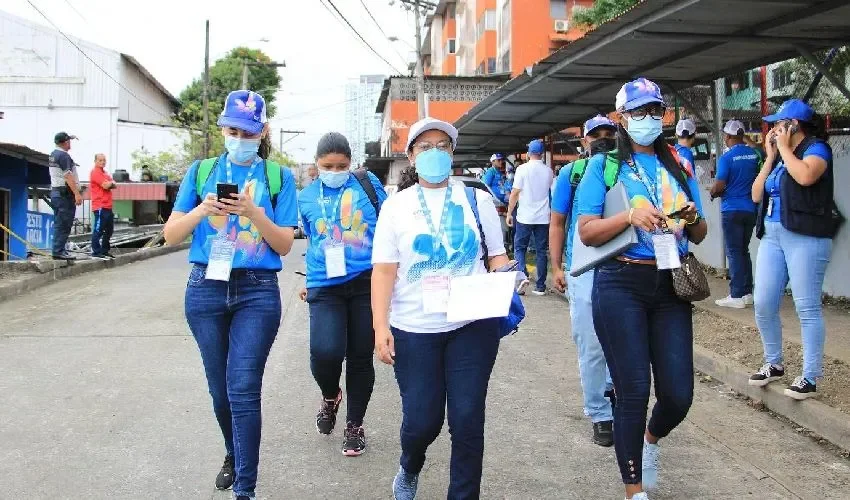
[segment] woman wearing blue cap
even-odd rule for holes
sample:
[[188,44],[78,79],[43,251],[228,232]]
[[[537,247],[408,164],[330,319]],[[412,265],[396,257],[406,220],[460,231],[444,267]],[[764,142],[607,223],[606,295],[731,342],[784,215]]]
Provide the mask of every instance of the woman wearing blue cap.
[[363,170],[350,174],[351,150],[347,139],[340,133],[327,133],[319,141],[315,157],[318,170],[318,180],[300,192],[299,204],[309,245],[306,256],[307,282],[303,297],[310,305],[310,369],[322,393],[321,407],[316,418],[316,429],[321,434],[332,434],[343,395],[339,384],[344,360],[346,368],[347,412],[342,451],[347,456],[358,456],[365,451],[366,443],[363,421],[374,385],[375,375],[373,363],[374,337],[371,308],[372,243],[380,206],[387,196],[380,182],[374,175]]
[[[600,246],[632,226],[637,230],[638,242],[618,256],[598,265],[595,270],[592,300],[594,326],[612,376],[616,397],[614,413],[614,444],[627,499],[647,500],[644,488],[654,488],[657,479],[659,442],[685,419],[693,399],[693,329],[691,305],[676,294],[671,270],[681,267],[681,259],[687,254],[689,241],[699,243],[706,237],[707,227],[702,218],[698,186],[691,170],[665,141],[662,135],[662,118],[665,110],[664,101],[657,85],[643,77],[624,85],[616,96],[616,107],[620,114],[617,151],[620,164],[616,173],[630,200],[631,208],[615,216],[602,218],[607,189],[604,156],[598,155],[591,160],[577,190],[576,209],[579,215],[579,236],[585,245]],[[657,400],[647,426],[646,413],[653,374]]]
[[[400,191],[386,201],[378,220],[373,247],[372,305],[376,353],[382,362],[393,365],[401,396],[403,417],[400,435],[402,451],[399,470],[393,482],[393,495],[396,500],[410,500],[415,497],[427,447],[439,436],[447,412],[451,439],[450,477],[448,499],[479,498],[483,459],[485,404],[489,380],[499,347],[499,320],[493,318],[474,321],[448,321],[449,282],[454,278],[480,274],[509,263],[502,238],[500,221],[491,196],[483,191],[467,192],[462,183],[452,184],[449,179],[458,132],[451,124],[429,117],[411,125],[407,147],[408,155],[417,175],[417,184]],[[486,243],[487,253],[483,252],[482,237]],[[477,208],[481,230],[474,214]]]
[[750,377],[750,385],[763,386],[784,376],[782,349],[782,329],[779,311],[782,296],[789,282],[800,323],[803,348],[803,372],[785,391],[785,395],[800,400],[816,395],[816,382],[823,373],[823,352],[826,332],[822,314],[822,289],[827,265],[830,259],[832,240],[838,229],[841,218],[837,211],[833,197],[834,181],[832,152],[820,119],[805,102],[794,99],[784,102],[776,114],[765,117],[766,122],[775,124],[767,136],[765,162],[752,187],[752,199],[759,204],[756,233],[761,239],[756,263],[754,299],[756,322],[763,341],[765,364]]
[[281,256],[289,253],[294,237],[294,228],[298,225],[294,179],[289,171],[266,159],[271,149],[264,99],[257,93],[240,89],[229,94],[218,122],[222,130],[226,152],[219,157],[196,162],[189,169],[180,187],[173,211],[164,229],[167,244],[177,244],[192,236],[189,258],[193,265],[185,293],[185,315],[200,351],[216,417],[224,437],[226,458],[214,484],[219,490],[233,486],[234,496],[239,500],[255,498],[261,429],[261,384],[266,361],[280,324],[281,302],[277,276],[282,267]]

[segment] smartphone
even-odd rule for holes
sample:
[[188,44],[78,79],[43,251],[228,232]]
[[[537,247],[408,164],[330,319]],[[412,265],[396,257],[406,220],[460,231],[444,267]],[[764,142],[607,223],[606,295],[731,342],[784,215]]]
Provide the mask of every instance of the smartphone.
[[685,208],[678,210],[667,215],[667,217],[672,219],[681,218],[685,210]]
[[217,197],[219,202],[223,199],[233,199],[232,194],[238,194],[238,185],[231,183],[217,183]]

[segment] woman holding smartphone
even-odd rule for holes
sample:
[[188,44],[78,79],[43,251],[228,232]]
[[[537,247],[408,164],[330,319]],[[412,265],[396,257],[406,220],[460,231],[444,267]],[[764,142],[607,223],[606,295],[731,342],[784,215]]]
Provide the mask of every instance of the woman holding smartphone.
[[168,244],[179,244],[192,235],[189,259],[193,266],[189,276],[185,297],[185,312],[189,327],[199,347],[213,404],[213,409],[224,439],[225,461],[214,483],[217,489],[232,489],[237,500],[255,498],[261,430],[261,385],[266,361],[280,324],[281,302],[277,276],[282,267],[281,257],[290,251],[298,222],[294,179],[288,170],[266,160],[271,149],[264,99],[258,94],[244,89],[229,93],[218,123],[223,133],[226,152],[219,157],[197,162],[190,167],[180,187],[173,211],[163,231]]

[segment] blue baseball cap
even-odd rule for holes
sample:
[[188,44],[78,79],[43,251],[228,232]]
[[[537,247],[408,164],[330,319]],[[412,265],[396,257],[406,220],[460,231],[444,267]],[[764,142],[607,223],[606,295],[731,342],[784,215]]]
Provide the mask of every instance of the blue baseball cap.
[[653,82],[642,77],[624,84],[616,95],[615,106],[618,111],[629,111],[651,103],[665,104],[663,99],[659,86]]
[[544,154],[545,150],[545,145],[543,141],[539,139],[535,139],[528,144],[528,154],[540,155]]
[[814,114],[814,110],[802,100],[796,99],[791,99],[784,102],[777,111],[777,112],[763,118],[764,121],[770,123],[782,120],[790,120],[795,119],[806,122],[810,122]]
[[610,128],[616,130],[617,128],[616,124],[612,121],[606,117],[601,115],[598,115],[584,122],[584,136],[586,136],[592,132],[596,129],[601,127],[605,127]]
[[267,121],[265,100],[260,94],[247,90],[237,90],[229,93],[225,102],[224,108],[216,124],[221,127],[230,127],[242,130],[254,135],[259,134]]
[[490,161],[492,162],[498,160],[502,160],[504,159],[504,155],[501,153],[495,153],[490,157]]

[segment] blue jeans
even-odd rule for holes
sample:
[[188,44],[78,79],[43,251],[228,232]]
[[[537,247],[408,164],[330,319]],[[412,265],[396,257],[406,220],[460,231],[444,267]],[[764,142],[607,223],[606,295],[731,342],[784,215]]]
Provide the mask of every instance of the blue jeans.
[[[614,412],[614,437],[616,454],[623,482],[627,484],[641,483],[642,455],[645,428],[656,437],[663,438],[684,420],[692,403],[694,387],[693,362],[693,329],[691,304],[678,298],[674,292],[671,271],[658,271],[655,266],[629,263],[611,260],[599,265],[596,269],[592,300],[594,324],[613,379],[617,402]],[[656,401],[647,427],[646,414],[650,393],[650,382],[654,377]]]
[[333,286],[308,289],[307,299],[310,313],[310,363],[312,373],[325,399],[335,399],[338,394],[343,361],[346,361],[347,421],[361,426],[373,390],[375,375],[373,362],[374,340],[371,306],[371,273],[365,273],[348,282]]
[[727,257],[729,263],[730,281],[730,295],[734,298],[739,298],[753,293],[753,278],[752,263],[749,251],[749,246],[756,221],[756,216],[755,212],[737,211],[722,212],[722,226]]
[[613,385],[601,346],[594,328],[591,302],[594,272],[590,271],[574,278],[567,273],[569,306],[571,319],[571,330],[573,339],[577,348],[579,369],[583,393],[585,415],[589,417],[593,423],[613,420],[612,411],[610,400],[604,396],[605,391],[611,389]]
[[54,211],[53,244],[52,251],[53,255],[60,255],[66,252],[66,245],[74,222],[76,207],[73,194],[61,194],[56,190],[51,190],[51,203]]
[[394,369],[401,396],[403,417],[400,434],[402,452],[399,464],[409,473],[418,474],[423,468],[427,448],[440,434],[446,412],[451,437],[450,480],[447,499],[479,499],[484,447],[485,404],[489,380],[497,355],[499,344],[498,319],[488,319],[474,322],[454,331],[442,333],[411,333],[392,328],[396,353]]
[[98,210],[94,211],[94,225],[92,231],[92,236],[91,249],[93,255],[104,255],[110,252],[110,239],[113,233],[114,227],[114,218],[113,211],[107,208],[103,208]]
[[185,296],[185,312],[189,326],[200,350],[215,414],[223,435],[227,454],[234,456],[236,479],[233,488],[234,494],[253,497],[256,486],[261,432],[261,389],[264,370],[267,358],[278,331],[281,317],[281,302],[276,271],[259,270],[233,270],[229,282],[204,280],[205,267],[197,265],[191,271]]
[[832,247],[832,240],[803,235],[789,231],[778,222],[766,222],[765,234],[761,240],[756,264],[755,317],[764,346],[765,363],[782,364],[782,327],[779,312],[782,297],[790,280],[794,303],[801,325],[801,336],[803,348],[803,376],[814,382],[822,375],[823,353],[826,334],[822,311],[822,291],[826,268],[829,261]]
[[535,224],[529,225],[520,223],[515,219],[516,232],[515,235],[515,257],[518,262],[518,268],[529,275],[526,263],[526,253],[528,249],[530,240],[533,234],[536,255],[536,263],[537,271],[536,290],[541,291],[546,291],[546,280],[548,272],[548,224]]

